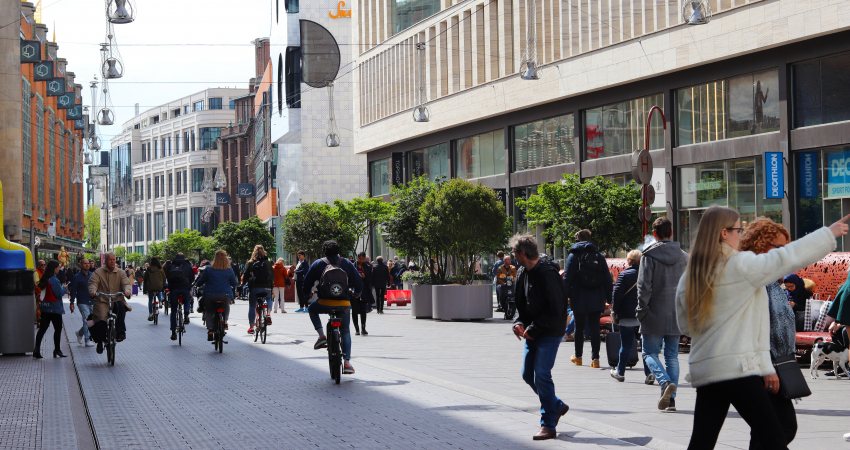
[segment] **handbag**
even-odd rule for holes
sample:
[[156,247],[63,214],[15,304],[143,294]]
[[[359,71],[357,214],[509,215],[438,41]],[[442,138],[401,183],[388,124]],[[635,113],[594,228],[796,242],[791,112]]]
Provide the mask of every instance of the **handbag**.
[[806,381],[794,355],[779,357],[774,363],[775,370],[780,381],[780,386],[779,395],[790,400],[810,396],[812,393]]

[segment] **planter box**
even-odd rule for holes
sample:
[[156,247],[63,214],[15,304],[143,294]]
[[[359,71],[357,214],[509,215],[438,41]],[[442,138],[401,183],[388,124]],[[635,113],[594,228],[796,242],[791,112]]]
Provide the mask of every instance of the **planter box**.
[[410,290],[412,294],[411,311],[411,316],[418,319],[427,318],[432,318],[432,285],[428,285],[410,284]]
[[432,285],[432,318],[439,320],[481,320],[491,318],[493,313],[492,304],[492,285],[476,285]]

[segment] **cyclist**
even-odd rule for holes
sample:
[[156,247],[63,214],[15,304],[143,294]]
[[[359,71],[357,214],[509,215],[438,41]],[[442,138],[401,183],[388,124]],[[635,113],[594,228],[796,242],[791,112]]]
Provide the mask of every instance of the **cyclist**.
[[225,250],[217,250],[213,264],[199,271],[199,275],[195,285],[203,288],[204,292],[203,301],[205,322],[208,330],[207,340],[212,342],[215,326],[215,302],[224,302],[224,309],[225,329],[229,313],[234,290],[238,284],[236,277],[231,267]]
[[169,290],[168,299],[171,307],[170,318],[171,340],[177,340],[176,330],[177,326],[177,298],[182,295],[184,299],[184,324],[189,324],[189,315],[191,311],[191,301],[190,288],[194,278],[194,274],[191,265],[183,253],[177,253],[173,259],[165,265],[164,270]]
[[[323,252],[325,257],[313,262],[305,277],[305,288],[310,292],[317,283],[318,300],[309,305],[308,312],[312,323],[319,336],[315,344],[314,349],[326,348],[327,340],[318,314],[327,314],[334,310],[342,312],[342,324],[341,328],[344,365],[343,374],[354,374],[354,369],[350,362],[351,352],[351,338],[349,329],[351,297],[359,297],[363,287],[361,279],[353,263],[339,255],[339,246],[335,239],[323,242]],[[343,273],[349,293],[341,289],[333,289],[332,285],[341,284]]]
[[517,267],[511,264],[511,255],[503,256],[503,263],[495,270],[495,274],[497,286],[496,288],[498,305],[497,311],[504,311],[507,307],[507,299],[505,286],[508,276],[512,278],[515,285],[517,278]]
[[[272,265],[263,246],[258,244],[254,248],[251,258],[247,262],[242,278],[242,282],[247,282],[249,287],[249,304],[248,313],[249,325],[248,334],[253,334],[253,327],[256,311],[257,298],[258,294],[265,293],[266,297],[267,307],[271,312],[273,305],[272,289],[274,276],[273,273]],[[268,315],[266,325],[271,325],[271,317]]]
[[[89,279],[88,291],[93,300],[94,304],[92,313],[95,324],[91,329],[91,337],[97,344],[97,353],[102,353],[105,336],[105,322],[109,314],[109,299],[98,297],[97,292],[113,293],[122,292],[126,299],[130,299],[132,283],[124,271],[117,267],[115,254],[111,252],[105,254],[105,265],[96,270]],[[126,337],[125,313],[132,310],[126,300],[114,302],[114,308],[116,315],[116,341],[123,341]]]
[[154,257],[150,262],[147,269],[144,273],[142,287],[143,285],[143,293],[147,293],[148,297],[148,306],[149,312],[148,321],[152,321],[155,313],[153,309],[154,300],[155,296],[160,302],[162,300],[161,296],[165,283],[165,275],[160,262],[158,258]]

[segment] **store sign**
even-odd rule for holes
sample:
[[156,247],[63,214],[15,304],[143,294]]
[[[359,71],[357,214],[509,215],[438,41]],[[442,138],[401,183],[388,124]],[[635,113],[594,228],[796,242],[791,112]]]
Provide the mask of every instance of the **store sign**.
[[75,95],[72,91],[71,93],[66,93],[58,97],[57,101],[57,105],[59,109],[69,109],[74,107]]
[[352,18],[352,12],[351,8],[346,8],[346,1],[341,0],[337,2],[336,10],[329,11],[328,14],[329,18],[333,19]]
[[230,195],[227,193],[216,193],[216,205],[222,206],[223,205],[229,205],[230,203]]
[[501,202],[506,209],[507,207],[507,190],[503,188],[497,188],[493,189],[497,199]]
[[842,151],[832,152],[827,154],[827,197],[831,198],[850,197],[850,150],[844,150]]
[[41,59],[41,42],[38,40],[20,40],[20,63],[38,63]]
[[65,78],[59,77],[61,78],[54,78],[47,82],[47,96],[63,96],[66,92],[66,82]]
[[404,158],[404,153],[399,152],[392,154],[391,178],[393,186],[398,186],[404,184],[403,164]]
[[75,105],[72,107],[67,109],[67,118],[70,120],[74,120],[81,119],[82,117],[82,106],[78,104],[79,105]]
[[52,79],[54,74],[52,61],[40,61],[34,65],[34,81],[48,81]]
[[241,198],[251,197],[255,195],[255,188],[253,184],[249,183],[240,183],[237,187],[237,196]]
[[784,161],[782,152],[764,152],[764,161],[765,167],[764,169],[765,199],[779,199],[784,198]]
[[819,194],[818,184],[819,182],[818,175],[819,169],[818,152],[802,152],[797,154],[798,160],[798,182],[800,198],[817,198]]

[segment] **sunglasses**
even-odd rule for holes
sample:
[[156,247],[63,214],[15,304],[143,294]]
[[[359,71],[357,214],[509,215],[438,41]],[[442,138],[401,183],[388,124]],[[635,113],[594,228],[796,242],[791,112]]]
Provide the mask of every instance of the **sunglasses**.
[[726,230],[731,231],[737,231],[738,233],[742,233],[744,230],[744,228],[742,227],[727,227]]

